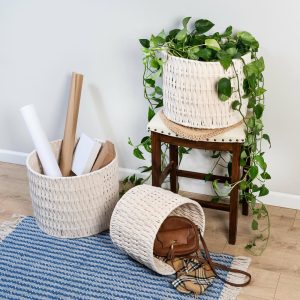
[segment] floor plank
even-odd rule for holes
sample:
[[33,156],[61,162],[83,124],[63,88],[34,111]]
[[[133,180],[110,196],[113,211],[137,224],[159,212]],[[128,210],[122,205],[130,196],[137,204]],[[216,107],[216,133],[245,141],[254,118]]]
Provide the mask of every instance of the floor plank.
[[285,275],[281,275],[279,281],[274,300],[281,300],[285,299],[292,300],[299,300],[300,298],[300,278],[296,278],[292,276]]

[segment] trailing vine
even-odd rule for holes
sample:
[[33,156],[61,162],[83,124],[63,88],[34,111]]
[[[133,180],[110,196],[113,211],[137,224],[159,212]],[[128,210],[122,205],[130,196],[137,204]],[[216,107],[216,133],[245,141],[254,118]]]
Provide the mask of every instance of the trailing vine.
[[[245,128],[245,137],[240,158],[240,165],[245,169],[241,179],[237,184],[241,192],[241,199],[245,199],[249,204],[253,217],[251,226],[257,235],[245,248],[254,254],[259,254],[266,248],[270,233],[270,222],[267,207],[258,199],[270,193],[264,182],[271,178],[267,170],[267,164],[264,159],[263,141],[271,145],[269,135],[265,133],[262,118],[265,107],[265,93],[263,72],[265,68],[263,57],[257,57],[259,43],[251,34],[245,31],[233,33],[232,26],[227,27],[223,33],[216,32],[212,34],[207,33],[214,25],[211,21],[202,19],[195,21],[191,26],[191,30],[188,29],[189,17],[182,20],[183,28],[171,30],[167,35],[163,30],[157,35],[151,35],[150,39],[139,39],[142,46],[144,70],[143,79],[144,95],[149,104],[148,113],[148,122],[152,119],[156,113],[163,105],[163,92],[161,86],[161,79],[165,57],[161,54],[165,52],[171,55],[189,59],[209,62],[218,60],[226,71],[231,65],[235,73],[234,78],[221,78],[216,87],[220,101],[226,101],[232,96],[237,94],[238,98],[233,100],[232,109],[241,113]],[[145,160],[144,152],[151,153],[151,136],[144,136],[138,144],[134,145],[129,137],[128,143],[133,147],[133,155],[139,159]],[[231,160],[223,152],[213,152],[211,157],[216,160],[211,171],[205,179],[209,180],[217,166],[225,167],[229,176],[231,172]],[[222,187],[215,179],[212,186],[216,194],[212,201],[218,201],[228,195],[234,186],[226,182]],[[134,185],[142,184],[151,177],[151,166],[144,166],[139,169],[149,175],[145,179],[135,174],[124,179],[124,183],[129,182]],[[245,78],[241,83],[232,59],[241,59],[244,63],[243,70]],[[162,169],[168,164],[168,145],[162,144]],[[179,161],[192,150],[180,146],[179,151]],[[244,115],[241,109],[243,101],[247,101],[248,114]],[[247,65],[242,57],[250,52],[252,60]],[[237,90],[233,89],[232,79],[237,80]],[[240,82],[243,87],[243,91],[240,90]]]

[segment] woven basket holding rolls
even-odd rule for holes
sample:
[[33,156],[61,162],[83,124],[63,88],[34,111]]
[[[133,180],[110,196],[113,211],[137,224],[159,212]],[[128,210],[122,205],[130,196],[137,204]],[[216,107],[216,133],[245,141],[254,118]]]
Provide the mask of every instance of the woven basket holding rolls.
[[168,216],[179,216],[188,218],[198,226],[202,234],[204,233],[205,223],[205,217],[202,207],[197,202],[166,190],[148,185],[140,185],[129,190],[118,202],[112,215],[110,227],[110,233],[113,243],[134,259],[156,272],[162,275],[170,275],[175,273],[175,270],[168,264],[157,258],[153,254],[153,248],[156,235],[161,225]]
[[[37,224],[44,232],[50,235],[63,238],[73,238],[89,236],[96,234],[109,228],[111,215],[119,197],[118,166],[117,157],[109,164],[103,168],[93,172],[79,176],[63,177],[50,177],[42,174],[42,168],[35,150],[28,156],[26,164],[29,182],[30,193],[32,201],[33,209]],[[52,149],[57,159],[59,155],[61,147],[61,140],[51,142]]]
[[[190,127],[211,129],[228,127],[241,121],[242,117],[239,111],[233,110],[231,106],[233,101],[240,99],[238,92],[238,81],[236,77],[235,69],[239,80],[239,89],[242,96],[243,94],[243,81],[245,77],[243,71],[244,64],[242,59],[233,59],[234,69],[231,65],[226,71],[218,61],[214,62],[208,62],[192,60],[173,56],[168,54],[164,65],[163,74],[163,92],[164,106],[163,110],[166,117],[173,122]],[[232,96],[225,102],[219,100],[217,90],[217,83],[222,77],[230,78],[233,91]],[[247,106],[246,101],[243,101],[241,111],[245,116],[247,111]],[[251,61],[250,53],[242,57],[246,64]]]

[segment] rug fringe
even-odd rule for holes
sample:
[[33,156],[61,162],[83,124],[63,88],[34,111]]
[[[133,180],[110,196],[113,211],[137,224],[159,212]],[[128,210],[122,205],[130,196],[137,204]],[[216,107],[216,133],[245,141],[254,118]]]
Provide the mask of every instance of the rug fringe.
[[0,243],[12,232],[16,229],[17,225],[27,216],[22,215],[18,215],[15,220],[9,220],[5,221],[1,224],[0,225]]
[[[225,284],[220,297],[220,300],[232,300],[236,299],[240,292],[241,288],[242,287],[234,287],[227,284]],[[230,267],[232,268],[239,269],[245,271],[247,270],[251,262],[251,258],[249,257],[241,256],[237,256],[236,258],[235,256]],[[243,283],[245,280],[245,275],[241,274],[231,273],[229,272],[226,278],[228,281],[236,283]]]

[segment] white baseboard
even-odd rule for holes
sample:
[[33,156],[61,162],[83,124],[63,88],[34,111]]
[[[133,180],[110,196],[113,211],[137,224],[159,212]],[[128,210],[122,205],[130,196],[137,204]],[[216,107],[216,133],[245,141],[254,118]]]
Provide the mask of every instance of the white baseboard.
[[[266,204],[282,207],[290,208],[295,209],[300,209],[300,195],[289,194],[271,191],[267,196],[260,198]],[[209,194],[211,190],[210,185],[202,181],[190,179],[184,179],[180,181],[180,186],[183,190],[205,194]],[[0,161],[5,162],[18,164],[25,165],[27,153],[8,150],[0,149]],[[124,168],[120,168],[119,172],[119,176],[120,180],[127,176],[134,174],[138,174],[138,175],[146,179],[147,174],[141,173],[136,170]]]
[[3,162],[12,163],[16,164],[25,165],[26,163],[26,158],[28,154],[28,153],[14,151],[2,149],[0,149],[0,161]]
[[[290,194],[270,191],[268,195],[260,198],[263,203],[270,205],[300,210],[300,195]],[[209,183],[205,183],[202,181],[190,179],[183,178],[179,183],[182,190],[193,192],[197,192],[203,194],[210,194],[211,189]],[[120,179],[133,174],[138,174],[144,178],[147,176],[136,171],[136,170],[120,168]]]

